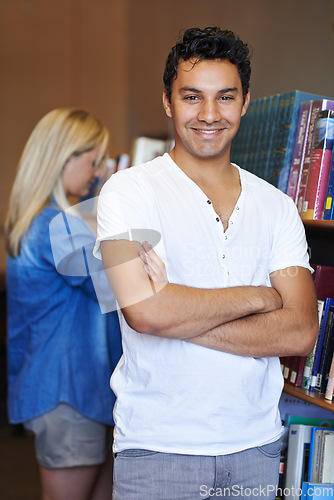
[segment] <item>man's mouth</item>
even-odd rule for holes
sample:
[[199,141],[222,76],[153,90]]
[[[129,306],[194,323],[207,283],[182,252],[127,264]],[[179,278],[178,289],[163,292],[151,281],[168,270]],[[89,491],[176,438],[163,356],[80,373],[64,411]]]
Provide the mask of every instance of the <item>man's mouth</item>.
[[221,128],[217,129],[204,129],[196,128],[194,127],[193,129],[198,132],[210,135],[210,134],[214,134],[219,132],[224,129]]

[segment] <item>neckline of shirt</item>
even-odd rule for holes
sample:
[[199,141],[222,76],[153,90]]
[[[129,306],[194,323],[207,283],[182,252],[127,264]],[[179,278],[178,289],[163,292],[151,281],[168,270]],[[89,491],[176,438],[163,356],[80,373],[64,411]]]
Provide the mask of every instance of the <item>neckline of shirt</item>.
[[[233,225],[237,213],[240,213],[240,208],[244,198],[246,189],[246,185],[242,169],[235,163],[231,162],[232,165],[238,170],[241,188],[240,194],[236,202],[233,210],[229,218],[229,222]],[[164,155],[171,167],[189,183],[193,188],[197,190],[202,198],[207,202],[208,200],[211,202],[208,197],[200,187],[176,164],[169,154],[170,153],[165,153]],[[225,232],[230,228],[230,223],[229,224],[227,229]],[[214,210],[212,206],[211,204],[212,209]]]

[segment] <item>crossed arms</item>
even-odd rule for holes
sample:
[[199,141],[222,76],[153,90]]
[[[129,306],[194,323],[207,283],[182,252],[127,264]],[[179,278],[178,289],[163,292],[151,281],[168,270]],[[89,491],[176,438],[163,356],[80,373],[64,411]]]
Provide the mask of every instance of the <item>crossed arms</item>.
[[[318,329],[318,322],[315,290],[310,272],[303,267],[290,268],[270,274],[272,287],[245,286],[216,289],[202,289],[172,284],[163,279],[162,264],[152,249],[144,248],[138,243],[121,240],[100,242],[103,264],[109,281],[127,322],[137,332],[187,341],[209,348],[240,355],[259,357],[294,355],[307,355],[314,345]],[[160,272],[161,278],[151,279],[139,254],[145,255],[147,265],[156,270],[156,277]]]

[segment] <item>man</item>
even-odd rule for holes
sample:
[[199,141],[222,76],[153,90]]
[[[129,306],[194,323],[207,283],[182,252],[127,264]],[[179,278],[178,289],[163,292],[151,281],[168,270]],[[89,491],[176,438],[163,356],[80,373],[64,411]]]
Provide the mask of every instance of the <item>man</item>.
[[[174,125],[175,147],[171,152],[148,163],[116,174],[105,186],[99,199],[97,253],[101,250],[104,265],[122,310],[120,316],[124,355],[111,380],[111,385],[116,394],[114,451],[115,455],[114,500],[173,500],[236,496],[274,498],[278,476],[281,428],[278,404],[282,388],[282,377],[278,355],[305,355],[312,349],[318,329],[316,302],[303,227],[292,201],[279,190],[230,162],[231,142],[249,105],[250,62],[247,45],[231,32],[215,28],[187,30],[168,56],[164,76],[163,106]],[[159,258],[166,264],[168,281],[153,274],[160,269]],[[144,243],[145,256],[141,245],[145,239],[155,247],[156,254]]]

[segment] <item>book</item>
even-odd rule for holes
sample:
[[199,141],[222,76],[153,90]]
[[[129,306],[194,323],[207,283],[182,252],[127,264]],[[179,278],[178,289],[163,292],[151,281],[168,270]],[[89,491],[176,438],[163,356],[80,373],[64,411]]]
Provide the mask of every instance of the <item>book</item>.
[[286,470],[285,485],[285,489],[286,493],[285,498],[287,500],[298,500],[298,489],[300,489],[304,480],[306,480],[305,474],[308,472],[308,457],[310,446],[311,432],[312,426],[301,424],[291,424],[289,430]]
[[304,482],[302,486],[301,495],[301,500],[320,500],[327,499],[334,497],[334,486],[329,484],[314,483],[308,482]]
[[232,143],[231,152],[231,161],[239,160],[241,167],[252,172],[278,187],[285,193],[287,189],[298,123],[301,102],[315,100],[323,100],[322,96],[310,93],[295,90],[289,92],[261,98],[251,102],[246,115],[242,118],[241,126]]
[[323,341],[326,327],[327,319],[328,314],[330,306],[334,305],[334,298],[326,298],[324,304],[324,309],[320,327],[317,339],[317,344],[314,362],[313,366],[312,373],[311,381],[309,389],[313,392],[315,390],[316,380],[321,356]]
[[334,484],[334,432],[329,431],[323,434],[320,455],[319,478],[319,482],[323,483],[327,483]]
[[283,377],[286,382],[290,381],[290,379],[291,371],[294,360],[294,356],[287,356],[285,357],[284,358],[284,362],[282,368]]
[[306,356],[301,356],[300,358],[299,356],[298,369],[297,367],[296,379],[294,383],[295,386],[300,388],[302,383],[304,371],[306,360]]
[[239,128],[235,137],[232,142],[231,147],[231,161],[238,164],[243,166],[245,168],[244,156],[248,148],[248,138],[253,130],[253,119],[255,104],[258,100],[251,100],[248,107],[247,112],[241,119]]
[[325,418],[320,418],[301,416],[290,414],[286,414],[284,422],[284,426],[289,428],[293,424],[299,424],[308,425],[312,427],[319,427],[334,428],[334,413],[332,418],[329,419]]
[[169,152],[173,146],[173,141],[166,140],[147,137],[137,137],[134,141],[132,146],[131,163],[132,166],[138,165],[145,162],[153,160],[155,157],[163,155],[165,152]]
[[[306,358],[304,368],[302,381],[301,386],[304,389],[308,390],[310,386],[313,367],[315,355],[316,352],[318,339],[316,341],[311,352],[310,352]],[[323,315],[324,305],[324,300],[318,299],[317,302],[318,313],[319,329],[321,324]]]
[[259,100],[257,108],[257,117],[254,129],[254,133],[252,139],[252,146],[251,150],[249,170],[256,175],[261,175],[260,170],[260,166],[258,160],[264,139],[263,133],[266,116],[267,110],[268,112],[267,105],[268,97],[264,97]]
[[[283,377],[291,384],[297,387],[301,386],[303,375],[306,358],[305,356],[291,356],[286,358],[286,362],[289,367],[289,372],[288,377]],[[282,375],[284,376],[284,371]]]
[[301,167],[305,155],[307,134],[311,116],[312,105],[312,101],[306,101],[301,104],[300,109],[298,122],[295,143],[291,163],[290,172],[286,194],[296,202],[296,200],[301,174]]
[[304,157],[301,167],[300,177],[297,192],[296,199],[296,203],[299,213],[302,217],[304,206],[304,201],[308,179],[309,173],[312,148],[314,132],[314,127],[316,118],[319,112],[323,110],[334,110],[334,100],[326,99],[317,99],[312,101],[311,108],[311,114],[307,133],[305,150]]
[[333,201],[334,195],[334,151],[333,149],[330,168],[325,199],[323,215],[323,220],[333,220],[334,216],[334,199]]
[[262,99],[263,98],[253,101],[253,105],[251,111],[251,115],[245,114],[246,119],[244,123],[246,128],[245,135],[245,144],[243,148],[242,161],[242,166],[249,171],[252,172],[252,164],[255,159],[253,152],[253,148],[255,143],[255,139],[259,114],[259,109],[261,105]]
[[334,385],[334,354],[333,352],[332,359],[329,374],[328,376],[326,389],[324,398],[331,401],[333,399]]
[[273,153],[274,142],[275,134],[275,129],[278,111],[278,106],[280,94],[275,94],[277,95],[271,96],[271,105],[268,112],[269,113],[268,122],[266,130],[267,134],[263,142],[262,149],[263,152],[260,157],[260,171],[262,172],[261,177],[266,180],[269,180],[269,176],[271,167],[271,160]]
[[324,436],[329,433],[334,434],[334,429],[330,429],[322,427],[312,427],[311,431],[310,444],[309,464],[308,469],[307,481],[312,482],[321,482],[320,479],[321,452],[323,444]]
[[315,271],[313,275],[314,282],[316,290],[317,298],[319,300],[323,300],[327,297],[334,297],[334,267],[320,264],[315,266]]
[[324,335],[323,344],[317,376],[315,387],[315,391],[324,394],[326,390],[327,382],[328,377],[332,358],[334,349],[334,307],[330,306],[327,317],[326,325]]
[[271,182],[286,194],[289,177],[298,121],[300,106],[302,102],[307,101],[320,99],[324,96],[315,95],[315,94],[295,90],[280,95],[277,123],[279,123],[278,132],[275,138],[273,164],[271,168]]
[[314,133],[310,163],[309,173],[304,199],[302,219],[322,219],[323,210],[327,188],[334,140],[334,111],[328,110],[323,110],[318,113],[314,128]]

